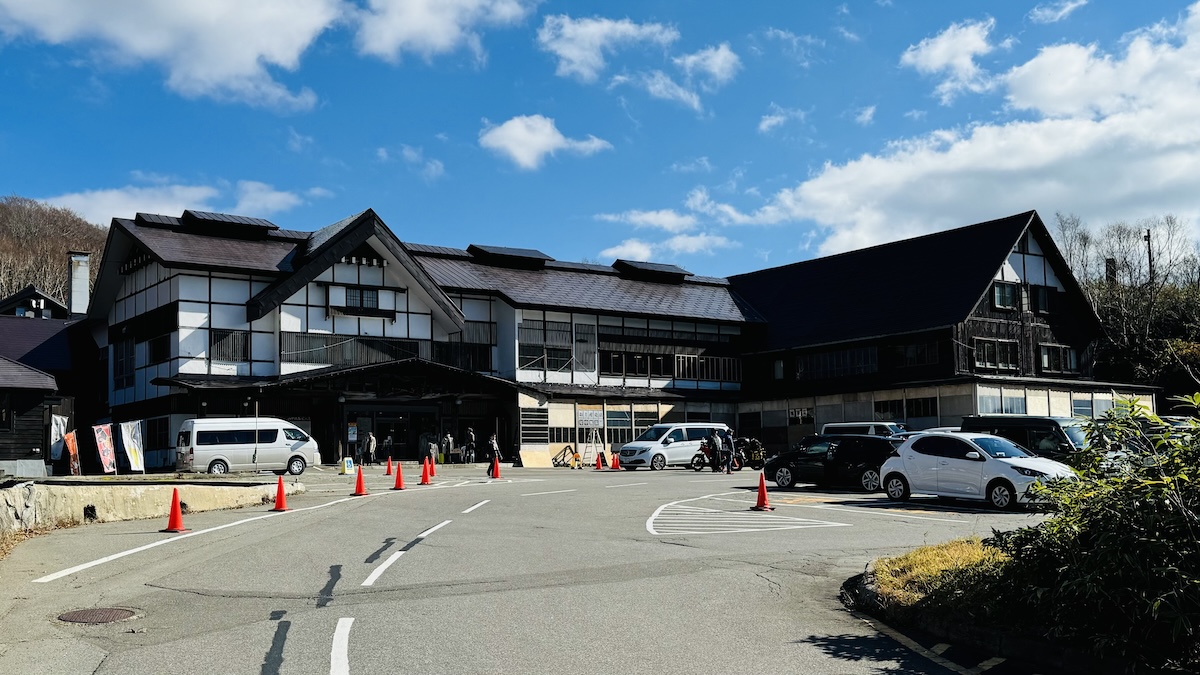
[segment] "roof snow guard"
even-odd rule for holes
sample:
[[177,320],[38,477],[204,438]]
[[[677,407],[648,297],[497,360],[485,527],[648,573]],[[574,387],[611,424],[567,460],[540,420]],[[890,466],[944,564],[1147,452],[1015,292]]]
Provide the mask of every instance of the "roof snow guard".
[[279,230],[278,226],[267,220],[259,218],[228,214],[190,210],[185,210],[180,220],[186,225],[212,224],[227,225],[235,225],[250,228],[257,228],[267,230]]
[[623,278],[662,283],[675,284],[682,284],[686,278],[694,275],[688,271],[675,265],[617,259],[612,266]]
[[513,269],[523,269],[536,270],[545,268],[545,262],[555,260],[538,250],[530,249],[487,246],[472,244],[467,247],[467,252],[482,264]]

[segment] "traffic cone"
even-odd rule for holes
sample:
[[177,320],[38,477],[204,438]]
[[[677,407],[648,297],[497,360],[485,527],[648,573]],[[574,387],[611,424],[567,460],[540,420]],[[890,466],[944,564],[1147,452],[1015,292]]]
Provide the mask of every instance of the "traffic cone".
[[283,477],[279,475],[275,503],[275,507],[270,511],[281,512],[289,510],[286,503],[286,497],[283,479]]
[[500,471],[500,466],[498,458],[494,456],[493,459],[491,476],[493,480],[498,480],[501,478]]
[[430,477],[428,457],[422,462],[422,473],[419,485],[431,485]]
[[619,451],[614,451],[612,454],[611,470],[620,470]]
[[436,476],[436,462],[432,458],[428,458],[429,467],[430,471],[429,473],[431,478]]
[[396,476],[394,485],[393,490],[405,490],[401,464],[397,461],[396,466],[395,476]]
[[760,472],[760,480],[758,490],[757,504],[750,510],[763,511],[769,511],[774,510],[774,507],[770,506],[768,500],[767,491],[765,483],[765,475]]
[[361,466],[358,468],[355,488],[355,492],[350,496],[364,496],[369,495],[365,487],[364,478]]
[[182,518],[181,505],[178,490],[176,487],[173,491],[172,501],[168,524],[166,529],[159,531],[170,533],[182,533],[191,531],[184,527]]
[[390,455],[387,460],[386,470],[384,475],[387,476],[393,475],[393,467]]
[[598,452],[596,459],[594,470],[599,471],[603,470],[602,467],[600,454]]

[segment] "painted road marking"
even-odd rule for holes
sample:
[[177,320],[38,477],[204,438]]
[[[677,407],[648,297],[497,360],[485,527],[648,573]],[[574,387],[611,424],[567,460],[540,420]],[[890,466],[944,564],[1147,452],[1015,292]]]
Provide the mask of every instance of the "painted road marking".
[[603,486],[606,488],[615,488],[635,486],[646,485],[649,483],[634,483],[632,484],[627,484],[615,485]]
[[450,524],[453,520],[446,520],[422,532],[416,536],[416,539],[422,539],[426,537],[430,534],[446,525]]
[[348,644],[350,630],[355,620],[354,618],[339,618],[335,631],[330,656],[330,675],[349,675]]
[[721,493],[671,502],[661,506],[646,520],[646,529],[650,534],[662,536],[692,534],[723,534],[800,529],[820,527],[833,527],[850,526],[850,524],[801,518],[746,510],[731,511],[696,505],[700,500],[727,501],[738,501],[719,499],[725,495],[741,493]]
[[491,500],[484,500],[476,504],[461,512],[462,514],[466,514],[471,512],[489,502]]
[[[855,508],[840,508],[816,504],[786,504],[789,506],[794,506],[798,508],[807,508],[823,510],[872,515],[923,520],[958,523],[966,523],[970,521],[958,519],[937,518],[922,516],[909,515],[902,513],[897,513],[890,511],[884,511],[876,512],[869,509]],[[749,504],[755,504],[755,500],[725,499],[721,500]]]
[[545,492],[523,494],[519,496],[525,497],[530,496],[535,496],[573,492],[578,491],[574,489],[569,489],[567,490],[561,490]]
[[944,643],[938,643],[931,647],[930,650],[932,652],[939,655],[943,654],[951,645]]
[[390,567],[405,551],[401,550],[395,552],[374,570],[361,585],[364,586],[372,586],[389,566]]

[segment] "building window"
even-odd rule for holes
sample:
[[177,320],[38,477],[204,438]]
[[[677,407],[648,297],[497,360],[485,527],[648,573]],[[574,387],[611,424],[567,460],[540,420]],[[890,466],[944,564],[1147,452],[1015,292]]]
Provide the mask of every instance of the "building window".
[[159,417],[145,420],[144,425],[144,450],[160,450],[169,448],[170,438],[170,417]]
[[611,444],[623,444],[633,441],[633,428],[631,411],[619,409],[607,409],[606,414],[606,441]]
[[673,377],[673,359],[672,355],[649,355],[650,377],[667,378]]
[[906,403],[907,415],[908,419],[919,418],[934,418],[938,416],[937,397],[925,397],[917,398],[907,399]]
[[1030,285],[1030,302],[1032,311],[1038,313],[1045,314],[1051,312],[1050,305],[1053,290],[1050,287],[1038,285]]
[[1073,398],[1072,403],[1072,410],[1074,415],[1077,416],[1091,417],[1093,414],[1093,403],[1090,396],[1085,398]]
[[1002,412],[1005,414],[1026,414],[1026,398],[1024,390],[1003,390],[1002,399]]
[[135,342],[131,339],[117,341],[113,346],[113,369],[114,389],[119,390],[134,386],[135,363],[136,355]]
[[995,282],[993,288],[993,304],[996,309],[1017,309],[1019,298],[1018,285],[1011,283],[999,282]]
[[1079,372],[1077,350],[1061,345],[1040,345],[1041,369],[1043,373],[1075,373]]
[[997,414],[1003,412],[1002,407],[1001,389],[993,387],[984,387],[980,386],[978,390],[978,412],[981,414]]
[[250,361],[250,331],[219,329],[210,329],[210,347],[209,356],[212,361],[228,361],[237,362]]
[[561,371],[570,369],[572,362],[572,325],[568,322],[546,321],[525,319],[518,326],[518,339],[519,361],[518,365],[519,369]]
[[975,363],[977,367],[1007,370],[1017,370],[1019,362],[1019,347],[1016,341],[1007,340],[977,339],[975,341]]
[[575,370],[589,372],[596,370],[597,345],[596,332],[596,325],[576,323],[575,328],[574,348],[575,354]]
[[811,380],[868,374],[878,372],[878,349],[874,347],[863,347],[801,355],[797,360],[797,379],[807,379]]
[[170,359],[170,353],[171,333],[153,338],[147,342],[147,364],[156,364],[164,362]]
[[549,427],[549,443],[576,443],[576,429],[573,427]]
[[896,346],[896,359],[898,367],[911,367],[938,364],[938,342],[927,342]]
[[375,309],[379,308],[378,295],[378,289],[372,289],[353,287],[346,288],[346,302],[348,307]]
[[0,431],[12,431],[14,427],[14,414],[12,409],[11,392],[0,392]]
[[774,379],[778,380],[782,380],[784,376],[784,362],[782,359],[774,360],[773,369],[773,375]]
[[874,419],[884,421],[901,420],[905,419],[904,408],[904,401],[900,399],[896,400],[874,401]]
[[530,444],[543,445],[549,443],[548,409],[536,408],[520,408],[520,415],[521,428],[520,433],[520,441],[522,445]]

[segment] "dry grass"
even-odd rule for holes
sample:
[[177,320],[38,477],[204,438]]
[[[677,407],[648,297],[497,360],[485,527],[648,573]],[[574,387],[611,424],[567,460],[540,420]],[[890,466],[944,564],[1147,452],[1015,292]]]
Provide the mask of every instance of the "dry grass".
[[898,557],[875,560],[875,568],[878,593],[885,606],[893,608],[905,608],[914,606],[939,587],[946,573],[985,563],[996,564],[1006,561],[1008,556],[996,549],[984,546],[979,538],[968,538],[920,548]]

